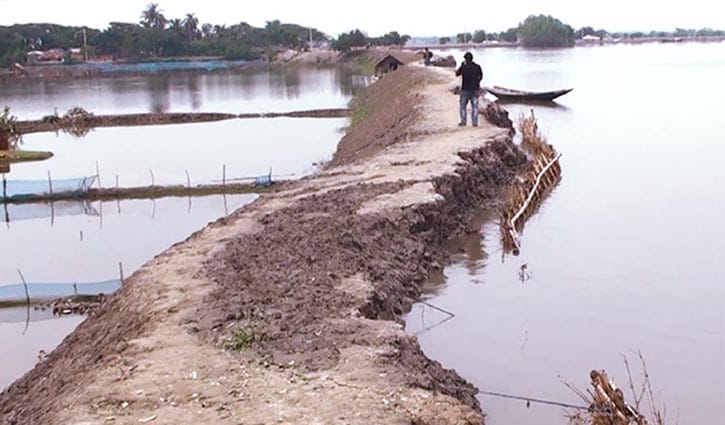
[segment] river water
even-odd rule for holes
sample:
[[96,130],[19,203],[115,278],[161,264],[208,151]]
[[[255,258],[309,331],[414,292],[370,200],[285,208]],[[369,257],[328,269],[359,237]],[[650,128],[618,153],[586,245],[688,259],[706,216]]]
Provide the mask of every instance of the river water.
[[[607,46],[540,51],[504,49],[473,51],[475,60],[483,66],[485,84],[532,90],[575,89],[552,105],[505,105],[514,119],[533,109],[548,140],[562,153],[563,180],[523,230],[521,256],[502,256],[497,217],[483,217],[480,235],[454,242],[453,264],[445,268],[427,302],[454,313],[455,317],[435,326],[447,316],[419,303],[407,317],[407,330],[418,334],[424,352],[475,384],[480,390],[585,405],[562,381],[587,389],[590,369],[605,369],[629,395],[623,355],[628,357],[635,381],[641,381],[642,370],[637,352],[643,354],[657,400],[665,405],[668,423],[721,424],[725,415],[725,283],[721,269],[725,247],[725,142],[725,121],[721,118],[725,87],[725,43],[705,44],[684,43]],[[478,395],[489,424],[566,424],[562,408],[519,401],[482,394]],[[460,63],[463,52],[451,51]]]
[[[15,181],[43,181],[96,175],[100,171],[100,186],[143,186],[151,184],[198,184],[268,174],[271,168],[274,178],[293,178],[314,171],[317,163],[330,159],[348,119],[297,119],[282,118],[233,120],[212,123],[96,129],[81,139],[63,133],[25,135],[22,149],[52,151],[56,155],[48,161],[14,164],[4,175],[10,185]],[[113,202],[59,202],[51,204],[0,205],[0,300],[24,298],[23,277],[28,282],[31,296],[53,295],[57,292],[107,290],[117,287],[122,269],[126,277],[166,248],[213,221],[252,201],[257,195],[230,195]],[[97,114],[153,112],[273,112],[346,106],[354,91],[367,83],[367,79],[339,69],[308,69],[283,68],[230,74],[123,76],[110,78],[12,82],[0,86],[0,103],[10,104],[12,113],[22,119],[37,119],[56,110],[61,114],[77,104]],[[77,316],[54,319],[48,311],[0,308],[0,360],[0,388],[4,388],[35,364],[39,350],[49,352],[84,318]]]

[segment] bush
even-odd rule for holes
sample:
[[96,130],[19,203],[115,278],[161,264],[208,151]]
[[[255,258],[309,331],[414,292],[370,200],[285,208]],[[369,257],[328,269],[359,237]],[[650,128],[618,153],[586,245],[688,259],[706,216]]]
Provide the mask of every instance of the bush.
[[[18,144],[22,142],[22,135],[17,130],[15,125],[18,118],[10,114],[10,106],[5,106],[1,115],[0,113],[0,149],[5,149],[6,147],[11,150],[16,148]],[[3,145],[7,144],[7,146]]]
[[531,15],[516,29],[523,47],[564,47],[573,46],[575,42],[575,36],[573,28],[550,16],[540,15],[537,16]]

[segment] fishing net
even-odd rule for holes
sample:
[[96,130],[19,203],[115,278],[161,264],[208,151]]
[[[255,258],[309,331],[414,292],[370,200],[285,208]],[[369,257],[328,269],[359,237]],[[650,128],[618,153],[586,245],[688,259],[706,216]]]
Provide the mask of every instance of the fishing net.
[[[120,278],[112,280],[89,283],[31,283],[27,284],[29,297],[33,300],[52,299],[77,295],[86,295],[111,294],[120,288],[121,284]],[[22,283],[3,286],[0,286],[0,302],[5,302],[24,301],[26,298],[25,288]]]
[[46,196],[51,194],[76,194],[81,195],[86,194],[96,181],[97,176],[54,180],[2,180],[2,190],[0,200],[15,200],[40,196]]

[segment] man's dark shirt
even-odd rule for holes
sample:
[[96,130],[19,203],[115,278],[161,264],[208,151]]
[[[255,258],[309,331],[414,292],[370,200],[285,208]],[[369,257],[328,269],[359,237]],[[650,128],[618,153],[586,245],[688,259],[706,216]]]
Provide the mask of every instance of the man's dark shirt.
[[480,89],[480,82],[482,79],[482,70],[480,66],[474,62],[464,62],[456,72],[456,76],[463,76],[463,78],[461,90],[466,91],[475,91]]

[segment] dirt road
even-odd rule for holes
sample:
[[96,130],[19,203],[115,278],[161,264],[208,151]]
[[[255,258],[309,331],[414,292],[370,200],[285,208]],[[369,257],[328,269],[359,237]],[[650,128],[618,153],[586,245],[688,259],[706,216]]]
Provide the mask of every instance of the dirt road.
[[406,334],[399,317],[419,295],[429,272],[447,262],[442,241],[469,230],[469,217],[485,208],[496,208],[501,187],[509,182],[526,158],[511,141],[507,131],[484,123],[481,128],[457,128],[457,100],[447,90],[454,80],[450,71],[410,66],[380,79],[358,102],[352,125],[328,168],[279,192],[263,195],[254,203],[209,226],[153,259],[125,282],[121,290],[74,331],[49,357],[0,395],[0,423],[15,424],[183,424],[190,423],[239,424],[482,424],[483,418],[473,386],[423,355],[414,337]]

